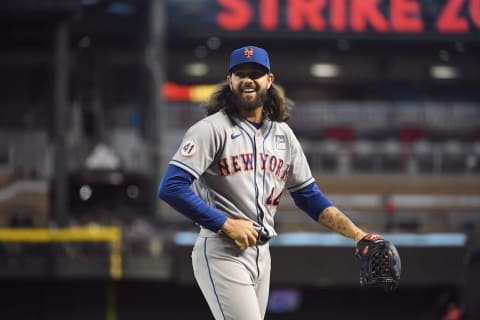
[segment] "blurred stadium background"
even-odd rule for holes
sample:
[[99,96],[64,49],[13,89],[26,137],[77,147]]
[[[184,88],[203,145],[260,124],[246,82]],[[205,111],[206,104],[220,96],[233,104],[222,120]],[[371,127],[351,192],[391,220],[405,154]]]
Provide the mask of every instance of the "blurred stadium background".
[[0,319],[210,319],[209,311],[193,279],[189,257],[196,226],[156,199],[156,189],[163,170],[187,127],[204,115],[199,104],[225,76],[230,50],[251,43],[269,50],[276,79],[295,103],[290,123],[301,140],[320,188],[357,223],[370,231],[383,233],[398,245],[404,269],[401,289],[393,294],[358,289],[358,266],[353,256],[353,244],[328,232],[297,210],[287,196],[282,199],[276,223],[281,236],[272,243],[273,273],[268,319],[446,319],[449,310],[459,309],[467,320],[480,319],[480,58],[480,0],[113,0],[3,0],[0,9]]

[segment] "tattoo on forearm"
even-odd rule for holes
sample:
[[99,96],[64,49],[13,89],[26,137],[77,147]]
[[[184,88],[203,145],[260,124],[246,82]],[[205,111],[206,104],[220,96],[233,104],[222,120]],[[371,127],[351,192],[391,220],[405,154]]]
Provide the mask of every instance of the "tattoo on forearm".
[[321,214],[319,222],[326,227],[331,230],[341,234],[348,237],[353,237],[357,231],[355,226],[351,220],[341,212],[332,208],[328,208]]

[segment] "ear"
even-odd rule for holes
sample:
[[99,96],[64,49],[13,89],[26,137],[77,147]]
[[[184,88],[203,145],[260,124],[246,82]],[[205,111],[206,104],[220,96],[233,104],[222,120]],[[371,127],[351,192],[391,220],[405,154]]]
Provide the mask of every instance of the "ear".
[[273,73],[269,73],[268,75],[267,82],[267,87],[269,90],[272,85],[274,80],[274,75]]
[[232,79],[230,74],[228,74],[226,79],[227,83],[231,90],[233,89],[232,83]]

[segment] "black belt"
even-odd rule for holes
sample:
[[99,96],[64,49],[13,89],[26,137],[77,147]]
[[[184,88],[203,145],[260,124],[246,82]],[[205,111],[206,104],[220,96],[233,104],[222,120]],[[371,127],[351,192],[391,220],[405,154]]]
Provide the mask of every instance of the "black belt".
[[265,245],[271,238],[268,231],[264,228],[262,226],[258,232],[257,244],[260,245]]

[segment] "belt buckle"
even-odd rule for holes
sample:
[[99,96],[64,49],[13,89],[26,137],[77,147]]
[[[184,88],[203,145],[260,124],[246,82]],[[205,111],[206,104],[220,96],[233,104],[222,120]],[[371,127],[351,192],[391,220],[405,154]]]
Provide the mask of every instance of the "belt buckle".
[[262,245],[266,244],[271,238],[269,235],[268,231],[264,228],[261,228],[259,231],[258,235],[257,244]]

